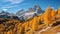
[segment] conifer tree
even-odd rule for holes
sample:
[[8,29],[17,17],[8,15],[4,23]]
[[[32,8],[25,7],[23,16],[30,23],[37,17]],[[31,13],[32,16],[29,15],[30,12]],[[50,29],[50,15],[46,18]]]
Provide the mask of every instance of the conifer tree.
[[56,16],[56,11],[54,10],[52,10],[51,13],[52,20],[55,20]]
[[38,29],[38,26],[37,17],[35,17],[33,18],[32,27],[33,32],[34,31]]
[[51,13],[52,9],[49,7],[47,7],[44,14],[44,22],[47,26],[48,25],[51,23]]
[[60,5],[58,8],[58,15],[60,18]]

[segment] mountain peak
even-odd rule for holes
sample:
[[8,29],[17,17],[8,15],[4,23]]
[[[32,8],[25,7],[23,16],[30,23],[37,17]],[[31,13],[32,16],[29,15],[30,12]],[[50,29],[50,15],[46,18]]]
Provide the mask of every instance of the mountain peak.
[[34,7],[38,7],[38,4],[35,4]]

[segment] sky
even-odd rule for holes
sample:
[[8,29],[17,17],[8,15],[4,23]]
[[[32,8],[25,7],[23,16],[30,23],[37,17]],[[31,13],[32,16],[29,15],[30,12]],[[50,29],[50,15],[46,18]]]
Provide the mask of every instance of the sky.
[[60,0],[0,0],[0,12],[3,10],[11,13],[15,13],[20,10],[23,9],[26,11],[27,10],[29,9],[27,8],[33,7],[36,3],[39,7],[40,6],[41,9],[44,10],[49,6],[55,10],[58,9],[59,5],[60,7]]

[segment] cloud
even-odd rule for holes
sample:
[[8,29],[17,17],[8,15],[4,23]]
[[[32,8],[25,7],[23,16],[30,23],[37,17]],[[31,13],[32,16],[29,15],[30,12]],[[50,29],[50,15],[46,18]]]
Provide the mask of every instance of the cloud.
[[1,0],[5,3],[11,2],[10,3],[2,7],[1,9],[5,9],[6,7],[6,9],[14,7],[18,7],[18,4],[22,3],[24,0]]
[[1,10],[7,11],[7,9],[3,9]]
[[5,0],[5,2],[11,2],[11,4],[17,4],[23,2],[25,0]]
[[24,3],[22,4],[18,5],[20,4],[16,5],[18,4],[12,5],[8,5],[1,7],[4,9],[5,8],[9,9],[8,8],[18,7],[22,7],[22,5],[25,5],[29,3]]
[[25,0],[4,0],[2,1],[6,3],[10,2],[10,3],[6,5],[12,5],[21,3]]
[[1,8],[5,9],[3,8],[9,9],[7,8],[17,7],[19,5],[15,5],[11,6],[8,5]]

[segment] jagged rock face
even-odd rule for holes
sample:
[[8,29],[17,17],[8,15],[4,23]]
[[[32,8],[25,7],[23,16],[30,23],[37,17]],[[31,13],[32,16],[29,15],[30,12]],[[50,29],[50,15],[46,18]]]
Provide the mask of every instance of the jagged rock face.
[[25,13],[23,9],[19,11],[16,13],[16,16],[22,21],[26,20],[24,19],[25,17],[24,18],[25,14]]
[[17,12],[16,15],[20,16],[24,16],[23,17],[24,20],[32,18],[34,16],[38,16],[36,15],[40,14],[44,12],[38,5],[34,5],[34,7],[28,9],[28,12],[27,10],[25,13],[23,9]]
[[34,11],[37,11],[38,14],[40,14],[44,12],[38,5],[34,5]]
[[0,13],[0,15],[10,15],[10,13],[3,11]]
[[25,13],[23,9],[22,9],[15,14],[19,16],[26,14]]
[[24,22],[26,19],[25,20],[23,16],[22,16],[19,18],[21,22]]
[[29,8],[27,12],[27,13],[32,12],[34,12],[34,8]]
[[33,17],[38,15],[39,14],[43,13],[42,9],[37,5],[33,5],[35,6],[33,8],[29,8],[27,12],[26,12],[24,17],[26,18],[24,19],[28,19],[33,18]]
[[4,15],[0,15],[0,18],[10,18],[10,16]]

